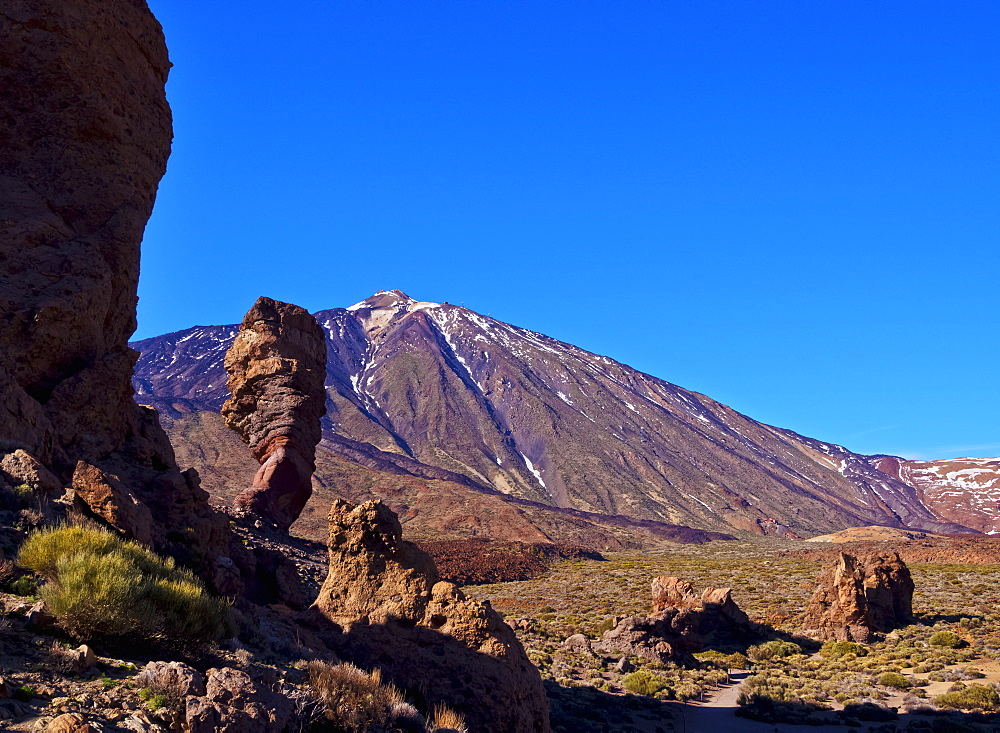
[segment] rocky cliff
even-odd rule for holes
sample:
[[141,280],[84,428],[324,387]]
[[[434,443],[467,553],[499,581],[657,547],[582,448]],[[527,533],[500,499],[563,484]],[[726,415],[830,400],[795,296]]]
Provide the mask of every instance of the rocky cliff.
[[[126,343],[134,329],[140,242],[171,147],[171,117],[164,93],[169,64],[161,28],[142,0],[9,0],[0,10],[4,41],[0,46],[0,375],[0,453],[23,451],[49,470],[61,485],[78,487],[78,508],[114,525],[117,517],[138,518],[133,505],[140,504],[159,519],[156,525],[129,531],[145,532],[156,547],[188,562],[229,592],[235,587],[232,573],[215,561],[228,542],[226,521],[212,512],[195,473],[178,471],[172,449],[152,410],[135,405],[130,381],[137,354]],[[24,477],[5,471],[7,483],[20,483]]]

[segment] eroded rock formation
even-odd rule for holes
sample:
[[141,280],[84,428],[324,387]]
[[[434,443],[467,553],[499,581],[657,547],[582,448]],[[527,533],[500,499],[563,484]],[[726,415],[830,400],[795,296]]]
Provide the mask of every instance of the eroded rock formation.
[[696,593],[691,584],[676,577],[659,576],[652,581],[653,614],[645,618],[629,617],[619,622],[617,626],[604,634],[600,649],[638,656],[662,663],[671,662],[693,667],[695,661],[691,653],[708,648],[718,648],[755,642],[761,638],[761,631],[735,603],[728,588],[707,588],[700,594]]
[[315,465],[315,448],[321,437],[320,419],[325,413],[326,343],[323,330],[308,312],[297,306],[261,297],[246,314],[237,336],[225,357],[225,366],[229,375],[228,386],[232,397],[223,405],[222,412],[227,424],[249,444],[252,455],[261,464],[250,487],[235,498],[236,508],[264,517],[286,531],[298,517],[312,493],[311,480]]
[[[228,570],[216,561],[228,545],[227,522],[211,510],[194,472],[181,474],[154,412],[133,403],[131,377],[137,355],[126,343],[135,326],[140,242],[171,147],[171,117],[163,89],[170,66],[161,28],[142,0],[7,0],[0,8],[3,42],[0,46],[0,453],[18,457],[3,460],[4,470],[38,464],[49,473],[34,469],[41,483],[68,486],[80,460],[124,484],[165,529],[153,538],[157,548],[187,562],[228,592],[235,590]],[[112,513],[81,498],[83,508],[114,525]]]
[[896,552],[887,554],[873,553],[860,558],[843,553],[830,565],[825,568],[817,580],[817,587],[805,613],[803,625],[808,633],[822,639],[833,639],[869,643],[874,632],[886,632],[911,621],[914,585],[908,568]]
[[338,643],[346,657],[363,666],[379,666],[387,679],[404,688],[424,690],[429,703],[444,702],[463,713],[472,731],[523,733],[549,730],[548,705],[539,674],[511,629],[489,605],[466,598],[454,584],[439,580],[431,557],[401,537],[401,527],[395,514],[379,502],[366,502],[357,506],[336,500],[330,509],[329,573],[312,610],[342,629]]

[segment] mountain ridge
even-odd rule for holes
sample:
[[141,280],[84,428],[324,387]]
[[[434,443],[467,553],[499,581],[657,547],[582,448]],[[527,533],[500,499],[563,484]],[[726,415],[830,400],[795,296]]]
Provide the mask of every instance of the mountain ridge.
[[[318,311],[315,316],[327,335],[327,409],[322,447],[333,454],[378,469],[488,489],[550,507],[726,531],[804,535],[875,524],[939,531],[969,531],[967,526],[935,514],[922,501],[918,489],[845,448],[757,422],[715,400],[583,349],[451,304],[416,301],[400,291],[382,291],[352,306]],[[188,409],[217,411],[228,395],[221,361],[236,326],[200,326],[131,344],[141,353],[136,369],[136,399],[164,409],[181,399]]]

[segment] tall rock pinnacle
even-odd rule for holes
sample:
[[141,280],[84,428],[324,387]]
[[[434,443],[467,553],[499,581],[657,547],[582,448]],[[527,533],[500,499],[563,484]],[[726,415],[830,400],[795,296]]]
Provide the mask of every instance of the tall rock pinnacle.
[[301,307],[261,297],[247,313],[236,338],[225,357],[225,366],[229,375],[228,386],[232,396],[222,408],[227,426],[236,431],[249,446],[252,454],[261,464],[250,487],[235,498],[236,508],[262,516],[285,530],[297,519],[312,492],[311,479],[315,466],[315,447],[321,438],[320,418],[325,414],[325,389],[326,343],[323,331],[313,317]]

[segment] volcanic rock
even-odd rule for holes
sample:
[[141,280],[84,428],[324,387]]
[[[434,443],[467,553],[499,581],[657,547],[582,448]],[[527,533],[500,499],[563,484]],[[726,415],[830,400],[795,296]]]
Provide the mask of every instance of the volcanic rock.
[[621,652],[663,663],[671,662],[691,667],[696,663],[691,653],[708,647],[717,648],[755,642],[762,633],[732,599],[730,588],[706,588],[700,595],[695,592],[691,584],[676,577],[659,576],[652,581],[653,613],[647,618],[629,617],[621,620],[616,627],[606,632],[598,648],[607,652]]
[[836,561],[825,568],[817,580],[817,587],[811,600],[805,611],[803,626],[807,633],[823,639],[832,639],[867,643],[871,640],[873,632],[887,632],[910,621],[912,617],[912,599],[914,584],[908,569],[896,551],[889,554],[872,554],[859,558],[841,552]]
[[326,343],[322,329],[308,312],[297,306],[261,297],[247,313],[236,337],[225,358],[225,366],[229,375],[228,388],[233,396],[221,407],[227,426],[236,431],[249,446],[253,457],[261,464],[250,487],[235,498],[236,508],[264,517],[286,531],[298,517],[312,493],[311,480],[315,465],[315,447],[322,437],[320,419],[325,413],[325,387]]
[[[154,525],[151,511],[138,500],[132,491],[113,475],[105,472],[81,460],[71,478],[77,507],[85,512],[95,515],[122,531],[125,536],[145,544],[153,544]],[[159,532],[163,532],[162,528],[156,527]]]
[[[3,42],[0,46],[0,454],[24,453],[53,474],[57,485],[67,485],[80,460],[119,479],[167,530],[155,546],[192,566],[221,589],[236,590],[215,560],[228,551],[228,523],[210,509],[196,474],[179,472],[172,450],[152,410],[134,404],[130,382],[137,354],[127,346],[135,326],[140,242],[170,150],[172,129],[164,87],[170,65],[160,26],[142,0],[7,0],[0,8]],[[40,481],[53,483],[39,470]]]
[[430,556],[402,538],[398,517],[381,503],[369,501],[357,506],[337,500],[330,509],[329,571],[312,611],[335,623],[343,631],[337,643],[343,656],[364,667],[380,666],[384,676],[402,688],[426,690],[429,704],[443,702],[464,714],[472,731],[523,733],[549,731],[548,704],[537,669],[531,664],[516,636],[489,604],[467,599],[454,584],[440,580]]
[[17,449],[13,453],[9,453],[0,460],[0,472],[12,485],[26,485],[38,491],[47,492],[58,490],[62,484],[56,476],[32,456],[21,449]]
[[288,698],[257,683],[244,671],[232,668],[208,669],[204,697],[190,696],[186,698],[186,723],[190,733],[250,733],[279,733],[284,730],[292,714],[292,703]]

